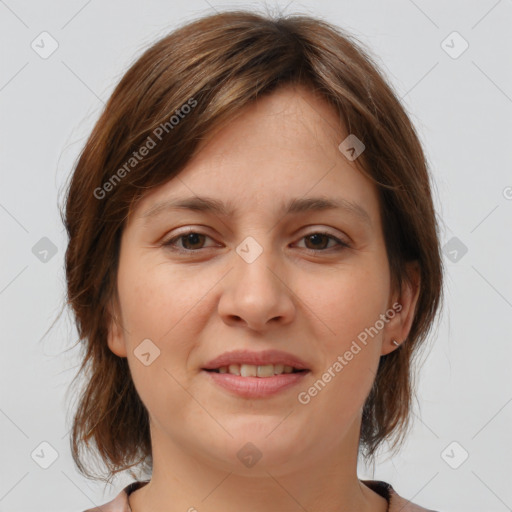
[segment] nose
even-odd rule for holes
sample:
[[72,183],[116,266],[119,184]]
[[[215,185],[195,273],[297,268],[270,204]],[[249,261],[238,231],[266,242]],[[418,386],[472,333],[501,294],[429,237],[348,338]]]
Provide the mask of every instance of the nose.
[[219,301],[218,312],[224,322],[230,325],[242,325],[249,329],[257,331],[263,331],[292,322],[295,314],[295,305],[294,294],[290,286],[289,278],[281,265],[276,262],[270,251],[265,249],[256,259],[246,258],[242,251],[233,255],[234,267],[222,281],[224,287]]

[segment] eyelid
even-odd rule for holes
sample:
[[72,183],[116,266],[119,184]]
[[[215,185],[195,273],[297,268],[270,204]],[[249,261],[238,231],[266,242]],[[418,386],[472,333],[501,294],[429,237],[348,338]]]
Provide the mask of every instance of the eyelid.
[[[204,232],[202,227],[198,228],[190,227],[190,226],[181,231],[175,233],[169,238],[164,239],[161,243],[162,246],[169,246],[170,248],[172,242],[176,241],[185,236],[192,233],[204,236],[208,238],[213,239],[213,237]],[[198,252],[205,249],[194,250],[187,250],[178,248],[175,250],[190,253],[194,252]]]
[[[306,232],[299,237],[299,241],[309,236],[316,234],[324,235],[330,238],[336,242],[336,246],[326,249],[314,249],[304,248],[304,250],[315,253],[330,252],[337,249],[341,249],[352,248],[352,242],[345,240],[341,237],[331,232],[328,228],[322,227],[311,227],[310,231]],[[213,240],[213,237],[202,231],[203,227],[197,228],[190,226],[185,229],[174,234],[169,238],[164,240],[161,245],[177,252],[190,254],[195,253],[199,253],[213,247],[208,247],[195,250],[185,249],[177,247],[173,247],[173,243],[180,240],[183,237],[191,233],[200,235]]]
[[335,233],[333,228],[329,228],[321,226],[315,225],[305,226],[310,229],[302,234],[300,238],[301,238],[315,234],[323,234],[331,237],[335,239],[339,242],[348,246],[352,246],[352,241],[350,237],[337,229]]

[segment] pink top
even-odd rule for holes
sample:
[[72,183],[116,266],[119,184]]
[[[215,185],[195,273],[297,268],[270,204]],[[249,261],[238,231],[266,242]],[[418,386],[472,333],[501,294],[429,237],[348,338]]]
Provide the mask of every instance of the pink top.
[[[387,512],[435,512],[435,511],[421,507],[399,496],[389,483],[377,480],[360,480],[365,485],[386,499],[388,503],[388,508]],[[99,507],[85,510],[84,512],[132,512],[128,500],[128,496],[134,491],[147,484],[149,481],[135,481],[127,486],[111,501]]]

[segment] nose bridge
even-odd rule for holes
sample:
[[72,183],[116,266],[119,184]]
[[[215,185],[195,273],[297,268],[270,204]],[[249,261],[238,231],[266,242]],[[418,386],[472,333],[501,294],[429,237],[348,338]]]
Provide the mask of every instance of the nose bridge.
[[[252,328],[262,328],[266,323],[275,318],[290,319],[293,309],[293,302],[289,294],[288,288],[284,285],[275,264],[278,259],[273,251],[270,234],[262,230],[260,235],[249,235],[236,246],[236,254],[233,263],[234,267],[220,302],[219,307],[219,313],[225,318],[235,318],[243,320]],[[265,246],[256,239],[257,236],[261,239],[265,237]],[[280,264],[276,266],[282,268]]]
[[[260,293],[269,291],[278,292],[279,287],[279,283],[271,269],[272,265],[275,261],[275,256],[273,252],[270,234],[261,232],[262,234],[253,236],[249,235],[238,244],[236,251],[238,258],[236,258],[236,266],[237,282],[244,282]],[[257,240],[256,236],[261,240],[265,238],[265,246]]]

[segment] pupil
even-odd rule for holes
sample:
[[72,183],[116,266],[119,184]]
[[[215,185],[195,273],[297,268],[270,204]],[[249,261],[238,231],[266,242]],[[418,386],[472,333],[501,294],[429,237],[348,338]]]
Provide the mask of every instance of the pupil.
[[197,233],[190,233],[186,235],[185,236],[185,243],[187,244],[191,243],[193,245],[199,243],[200,243],[198,239],[201,235]]
[[320,246],[321,244],[321,240],[322,238],[326,238],[326,235],[320,234],[312,234],[314,235],[310,235],[308,238],[313,241],[313,245],[317,245],[319,244],[315,242],[320,242]]
[[[193,245],[200,243],[200,239],[201,235],[197,233],[190,233],[184,236],[185,242],[187,244],[191,243]],[[323,234],[312,234],[307,237],[308,240],[313,243],[314,246],[322,245],[322,239],[328,238]]]

